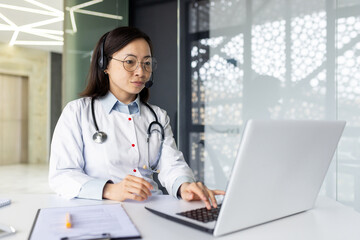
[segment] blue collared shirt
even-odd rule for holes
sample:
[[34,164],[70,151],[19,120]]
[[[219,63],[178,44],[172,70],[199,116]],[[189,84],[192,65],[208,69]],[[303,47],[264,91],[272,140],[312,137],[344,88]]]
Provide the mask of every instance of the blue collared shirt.
[[138,115],[140,114],[140,110],[139,105],[140,99],[138,94],[137,98],[134,101],[128,104],[125,104],[121,102],[109,91],[104,97],[100,99],[100,101],[103,107],[108,114],[110,114],[112,110],[131,115],[133,114]]

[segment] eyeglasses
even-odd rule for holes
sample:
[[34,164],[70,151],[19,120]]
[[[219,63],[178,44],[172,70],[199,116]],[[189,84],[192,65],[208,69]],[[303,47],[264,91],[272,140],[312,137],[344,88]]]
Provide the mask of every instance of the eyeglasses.
[[138,68],[139,64],[140,62],[144,70],[150,73],[155,71],[157,67],[157,62],[155,58],[154,57],[150,57],[146,58],[143,62],[138,61],[138,59],[134,56],[129,55],[124,60],[120,60],[112,57],[109,58],[111,59],[122,62],[123,64],[124,69],[130,72],[132,72],[136,70]]

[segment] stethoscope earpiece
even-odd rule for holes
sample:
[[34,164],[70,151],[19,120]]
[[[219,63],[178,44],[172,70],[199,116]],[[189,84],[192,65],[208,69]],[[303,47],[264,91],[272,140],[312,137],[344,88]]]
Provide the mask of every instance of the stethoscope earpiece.
[[[160,170],[157,170],[149,169],[151,172],[156,173],[160,173]],[[145,165],[143,165],[143,169],[146,170],[149,168]]]

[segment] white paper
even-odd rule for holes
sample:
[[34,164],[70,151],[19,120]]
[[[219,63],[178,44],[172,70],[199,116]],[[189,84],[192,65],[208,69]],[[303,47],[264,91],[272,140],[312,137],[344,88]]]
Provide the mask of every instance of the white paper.
[[[30,239],[38,240],[45,239],[60,239],[64,237],[80,239],[85,239],[98,238],[105,233],[110,234],[111,238],[122,237],[131,237],[140,236],[138,231],[120,204],[106,204],[102,205],[80,206],[72,207],[50,208],[41,209],[38,216]],[[71,228],[66,228],[65,223],[66,223],[65,219],[66,213],[70,213],[72,226]]]

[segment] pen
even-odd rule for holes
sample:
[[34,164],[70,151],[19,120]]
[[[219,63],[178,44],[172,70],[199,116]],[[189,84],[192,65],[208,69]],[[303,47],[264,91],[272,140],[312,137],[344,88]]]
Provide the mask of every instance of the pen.
[[71,228],[72,226],[71,221],[71,217],[70,213],[67,213],[66,216],[66,226],[65,224],[66,228]]

